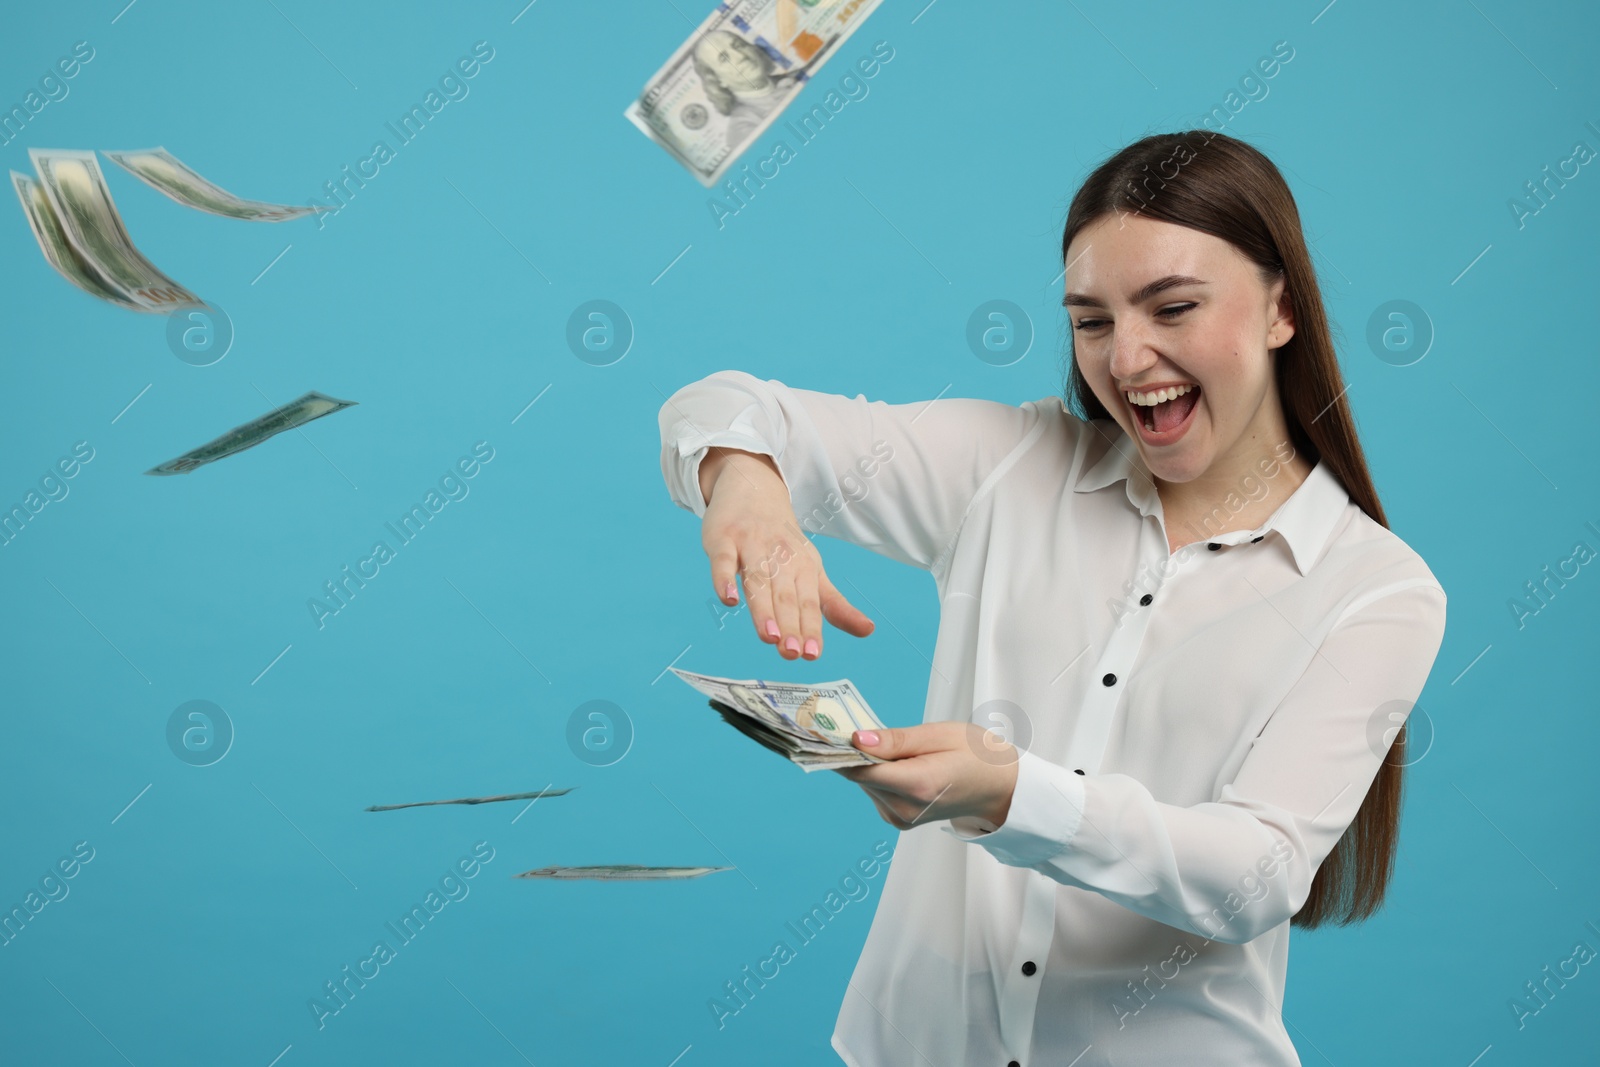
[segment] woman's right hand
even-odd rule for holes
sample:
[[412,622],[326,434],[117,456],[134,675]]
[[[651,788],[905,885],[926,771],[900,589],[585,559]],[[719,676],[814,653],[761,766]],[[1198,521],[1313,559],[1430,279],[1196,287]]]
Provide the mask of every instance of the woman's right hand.
[[742,577],[750,619],[762,641],[775,645],[784,659],[817,659],[822,649],[822,618],[853,636],[866,637],[876,625],[845,598],[826,577],[819,552],[799,526],[786,485],[770,457],[740,450],[711,448],[701,464],[701,491],[708,502],[702,520],[702,543],[710,561],[714,590],[725,605],[737,604],[736,574]]

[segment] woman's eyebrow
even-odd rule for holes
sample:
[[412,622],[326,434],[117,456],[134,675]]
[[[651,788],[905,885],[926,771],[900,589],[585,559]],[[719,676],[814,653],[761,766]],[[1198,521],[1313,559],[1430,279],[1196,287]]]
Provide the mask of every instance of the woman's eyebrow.
[[[1130,303],[1137,304],[1167,289],[1183,285],[1206,284],[1203,280],[1188,275],[1168,275],[1145,285],[1130,297]],[[1086,294],[1068,292],[1062,302],[1062,306],[1080,306],[1105,309],[1104,303],[1097,298]]]

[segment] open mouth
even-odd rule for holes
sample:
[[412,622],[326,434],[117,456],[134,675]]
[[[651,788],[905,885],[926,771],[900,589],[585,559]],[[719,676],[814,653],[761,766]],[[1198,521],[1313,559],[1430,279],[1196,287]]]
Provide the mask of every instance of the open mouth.
[[1162,398],[1155,404],[1127,402],[1149,437],[1162,438],[1183,427],[1193,413],[1199,397],[1200,388],[1197,384],[1160,390],[1155,395]]

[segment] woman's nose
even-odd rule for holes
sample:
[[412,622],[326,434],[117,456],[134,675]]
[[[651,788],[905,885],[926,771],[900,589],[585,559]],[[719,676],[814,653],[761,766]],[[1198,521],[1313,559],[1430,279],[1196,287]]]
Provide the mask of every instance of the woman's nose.
[[1108,369],[1115,381],[1128,381],[1138,378],[1140,373],[1156,361],[1156,354],[1147,337],[1135,326],[1120,325],[1114,328],[1112,340],[1112,355]]

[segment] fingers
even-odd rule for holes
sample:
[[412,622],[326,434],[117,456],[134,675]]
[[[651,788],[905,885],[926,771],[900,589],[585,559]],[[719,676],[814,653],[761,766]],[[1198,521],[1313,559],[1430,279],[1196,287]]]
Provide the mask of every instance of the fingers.
[[797,659],[803,647],[803,641],[800,635],[799,598],[797,587],[797,576],[780,569],[776,577],[771,583],[773,594],[773,608],[778,626],[782,635],[779,646],[779,654],[786,659]]
[[710,550],[711,577],[715,595],[725,604],[731,606],[738,602],[736,578],[738,563],[738,552],[732,541],[725,539],[716,543],[715,547]]
[[797,578],[796,587],[798,606],[799,636],[801,655],[808,660],[814,660],[820,655],[822,646],[822,619],[818,586],[824,580],[819,567],[814,578],[806,577]]
[[752,557],[748,551],[741,550],[736,536],[731,533],[707,539],[706,549],[711,567],[711,578],[715,595],[725,604],[731,606],[737,604],[739,579],[743,578],[744,594],[751,622],[756,628],[758,637],[769,644],[776,643],[779,637],[768,632],[766,623],[772,616],[770,584],[758,569],[753,569],[747,564]]
[[773,583],[763,574],[758,566],[754,566],[747,561],[743,574],[745,593],[751,621],[760,640],[769,644],[778,644],[781,639],[781,628],[777,625],[773,596]]
[[890,764],[873,764],[871,765],[854,765],[835,769],[837,773],[848,778],[863,789],[875,792],[885,796],[893,795],[897,796],[904,795],[901,790],[884,777],[898,773],[896,768]]
[[715,595],[727,606],[738,604],[737,581],[742,580],[750,621],[760,640],[776,647],[783,658],[817,660],[823,649],[823,619],[858,638],[870,635],[876,627],[872,620],[849,603],[825,575],[817,549],[794,524],[707,524],[706,545]]
[[747,566],[747,591],[753,582],[760,592],[752,598],[753,621],[763,641],[777,645],[780,656],[790,660],[801,658],[816,659],[821,651],[820,631],[821,615],[816,584],[821,565],[815,549],[795,528],[779,535],[754,568],[756,574],[752,576]]
[[[796,545],[785,562],[785,572],[792,577],[792,584],[779,580],[779,589],[787,589],[793,605],[782,605],[784,597],[780,594],[780,624],[784,637],[780,652],[786,658],[803,658],[813,660],[821,655],[821,616],[818,583],[821,576],[820,555],[801,529],[796,525],[790,527],[789,532]],[[792,609],[792,629],[789,614],[785,607]]]
[[798,602],[795,586],[795,554],[782,535],[766,545],[752,536],[741,543],[740,559],[752,624],[761,640],[778,647],[780,655],[787,659],[797,658],[803,643],[799,637]]
[[851,604],[833,585],[826,575],[819,570],[818,583],[821,610],[827,619],[836,627],[859,638],[870,635],[875,628],[875,623]]
[[857,767],[834,768],[835,772],[854,781],[873,803],[882,818],[897,829],[904,830],[910,828],[914,820],[901,815],[896,808],[907,800],[902,794],[860,781],[853,772],[872,769]]
[[869,790],[867,794],[883,819],[897,829],[903,830],[908,828],[908,823],[902,819],[878,796]]

